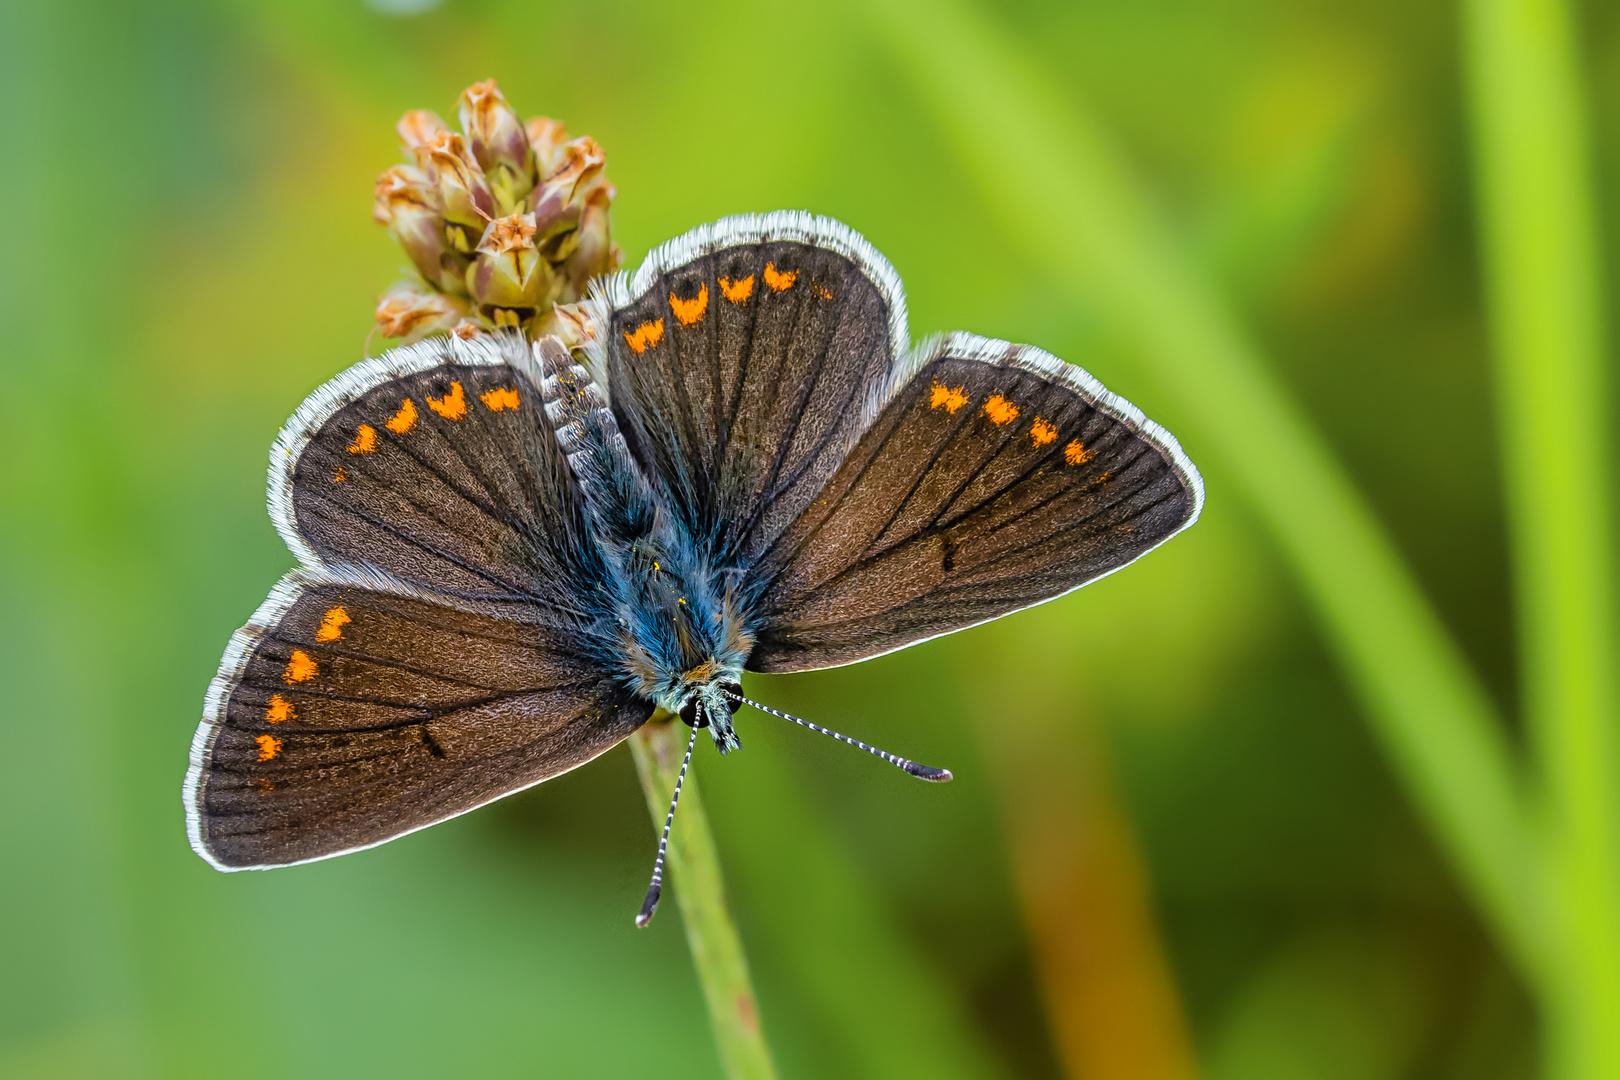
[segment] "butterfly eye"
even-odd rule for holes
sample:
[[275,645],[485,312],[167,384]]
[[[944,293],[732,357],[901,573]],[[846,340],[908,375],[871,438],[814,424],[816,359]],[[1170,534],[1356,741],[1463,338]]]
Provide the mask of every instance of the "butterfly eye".
[[708,727],[708,719],[706,715],[700,717],[698,709],[699,700],[695,695],[683,706],[678,714],[681,720],[689,726],[696,728]]
[[742,707],[743,701],[742,688],[739,682],[722,683],[721,688],[725,695],[728,703],[730,712],[734,714]]

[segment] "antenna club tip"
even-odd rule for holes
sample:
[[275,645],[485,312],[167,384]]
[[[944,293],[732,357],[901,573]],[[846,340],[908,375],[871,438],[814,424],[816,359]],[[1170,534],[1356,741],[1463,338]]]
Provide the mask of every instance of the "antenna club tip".
[[651,921],[659,905],[661,890],[655,888],[650,891],[641,909],[635,917],[635,925],[638,929],[646,927]]
[[950,770],[913,764],[907,771],[917,777],[931,782],[942,783],[951,781],[954,777]]

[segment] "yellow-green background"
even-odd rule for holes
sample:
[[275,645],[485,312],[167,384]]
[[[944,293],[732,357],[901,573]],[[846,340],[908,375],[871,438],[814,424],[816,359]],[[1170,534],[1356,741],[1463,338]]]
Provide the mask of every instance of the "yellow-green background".
[[[240,3],[7,0],[0,8],[0,198],[0,892],[0,1076],[716,1076],[718,1063],[674,907],[643,933],[632,929],[655,843],[627,750],[496,806],[371,852],[275,873],[220,876],[187,848],[178,791],[204,690],[226,641],[291,561],[263,512],[264,457],[278,426],[309,390],[361,356],[373,301],[405,261],[370,218],[371,178],[398,158],[391,124],[407,107],[451,111],[463,85],[493,75],[522,114],[552,114],[606,147],[617,237],[632,268],[652,245],[721,214],[802,206],[849,222],[889,257],[907,284],[914,334],[956,328],[1037,344],[1088,369],[1176,432],[1178,413],[1086,300],[1053,283],[988,206],[983,162],[1016,194],[1029,148],[987,127],[973,168],[861,6],[457,1],[401,18],[346,0]],[[1019,762],[1073,776],[1085,812],[1058,820],[1053,861],[1067,825],[1111,821],[1149,888],[1141,902],[1203,1074],[1216,1078],[1525,1077],[1537,1071],[1537,1014],[1391,770],[1271,539],[1197,440],[1183,436],[1209,487],[1197,528],[1118,576],[1042,609],[847,670],[751,682],[756,695],[957,774],[937,789],[758,713],[740,716],[744,751],[722,762],[705,746],[696,758],[772,1045],[783,1076],[1068,1076],[1040,979],[1043,939],[1027,928],[1016,864],[1043,866],[1038,844],[1020,843]],[[1514,640],[1456,13],[1449,3],[1280,0],[1099,0],[982,6],[982,15],[1060,110],[1083,104],[1104,122],[1192,262],[1231,306],[1360,486],[1505,715],[1515,711]],[[1601,198],[1612,203],[1620,31],[1610,6],[1582,11]]]

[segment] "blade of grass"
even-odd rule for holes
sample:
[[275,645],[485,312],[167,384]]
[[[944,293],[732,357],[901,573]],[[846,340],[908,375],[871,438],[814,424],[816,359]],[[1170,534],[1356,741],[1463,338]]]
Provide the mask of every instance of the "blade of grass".
[[1468,0],[1462,8],[1475,136],[1475,179],[1492,321],[1501,450],[1513,547],[1525,716],[1547,800],[1549,903],[1558,932],[1561,1016],[1551,1017],[1551,1074],[1565,1076],[1620,1076],[1620,902],[1616,882],[1615,725],[1613,573],[1604,330],[1586,124],[1570,10],[1560,0]]
[[[730,1080],[774,1080],[777,1074],[764,1036],[744,950],[727,903],[715,844],[694,774],[685,779],[676,825],[672,829],[667,857],[672,875],[672,884],[709,1014],[722,1063]],[[684,733],[667,717],[645,724],[629,741],[656,830],[661,831],[686,747]]]
[[[1379,524],[1306,416],[1273,377],[1257,348],[1175,249],[1094,122],[1031,69],[982,19],[959,3],[876,0],[861,7],[909,73],[1010,234],[1076,295],[1091,302],[1136,349],[1195,454],[1213,460],[1212,497],[1222,498],[1222,480],[1239,489],[1274,535],[1310,601],[1395,768],[1506,951],[1528,975],[1540,971],[1543,933],[1534,883],[1530,820],[1496,714],[1486,695]],[[985,139],[993,131],[997,147],[1012,148],[1017,161],[987,150]]]

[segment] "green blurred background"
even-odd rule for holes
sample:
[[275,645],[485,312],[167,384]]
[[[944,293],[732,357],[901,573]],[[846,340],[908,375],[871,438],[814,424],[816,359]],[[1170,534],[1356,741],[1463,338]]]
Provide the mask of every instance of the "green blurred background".
[[[178,791],[204,690],[226,641],[292,561],[264,515],[264,455],[279,425],[309,390],[361,356],[374,300],[405,261],[369,216],[372,177],[399,157],[391,125],[407,107],[451,112],[462,86],[493,75],[520,113],[555,115],[605,146],[627,266],[677,232],[728,213],[803,206],[847,221],[889,257],[907,285],[914,334],[956,328],[1037,344],[1086,368],[1177,433],[1206,472],[1209,506],[1197,527],[1128,571],[1052,605],[850,669],[752,681],[751,694],[957,774],[935,789],[763,715],[741,715],[744,754],[696,758],[771,1043],[783,1076],[1509,1078],[1538,1072],[1537,1010],[1393,773],[1272,539],[1100,312],[1044,271],[988,207],[985,162],[1016,201],[1027,147],[985,128],[974,163],[859,6],[449,1],[419,13],[410,0],[237,3],[7,0],[0,8],[0,82],[6,103],[0,193],[9,208],[0,300],[0,1076],[715,1076],[719,1066],[676,912],[633,930],[655,842],[627,749],[542,787],[373,852],[274,873],[220,876],[188,850]],[[1504,716],[1515,714],[1514,631],[1455,9],[1440,3],[1285,0],[1099,0],[982,6],[981,16],[1059,110],[1083,103],[1102,120],[1190,260],[1248,328],[1372,505]],[[1582,12],[1601,176],[1620,143],[1620,26],[1610,5]]]

